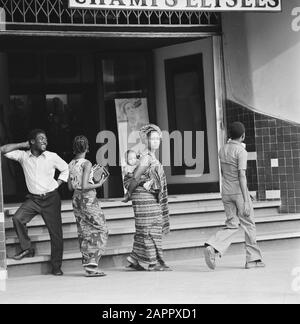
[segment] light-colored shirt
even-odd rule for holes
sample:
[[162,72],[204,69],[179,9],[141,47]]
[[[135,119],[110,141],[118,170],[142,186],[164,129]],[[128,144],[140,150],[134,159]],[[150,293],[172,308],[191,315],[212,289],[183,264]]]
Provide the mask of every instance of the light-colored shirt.
[[54,177],[56,169],[61,172],[58,179],[67,182],[69,174],[68,168],[68,164],[55,153],[47,151],[43,152],[40,156],[36,157],[29,151],[15,150],[4,155],[11,160],[14,160],[20,163],[23,169],[26,183],[29,193],[38,195],[43,194],[53,191],[58,188],[58,184]]
[[242,194],[239,179],[239,170],[247,170],[247,152],[244,147],[242,143],[232,140],[231,140],[220,149],[219,154],[221,165],[223,179],[222,186],[222,194],[226,195],[233,194]]

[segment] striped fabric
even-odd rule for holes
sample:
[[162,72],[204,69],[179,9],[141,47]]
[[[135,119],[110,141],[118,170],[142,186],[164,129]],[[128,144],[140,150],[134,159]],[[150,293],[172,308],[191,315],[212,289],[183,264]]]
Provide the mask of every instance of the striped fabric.
[[155,172],[160,181],[160,190],[158,194],[147,191],[141,186],[137,187],[132,194],[132,201],[135,217],[136,232],[134,238],[133,250],[128,260],[131,263],[138,264],[146,269],[157,264],[164,265],[163,256],[162,240],[163,234],[169,233],[170,229],[167,186],[166,177],[162,166],[157,159],[153,159],[148,167],[152,169],[152,173]]
[[141,266],[146,269],[151,265],[155,265],[158,263],[163,263],[162,237],[163,231],[162,233],[163,224],[161,207],[156,198],[153,194],[147,191],[143,187],[138,187],[132,195],[132,200],[135,217],[135,222],[136,232],[134,238],[133,250],[130,256],[129,262],[131,258],[135,261],[132,263],[137,263]]

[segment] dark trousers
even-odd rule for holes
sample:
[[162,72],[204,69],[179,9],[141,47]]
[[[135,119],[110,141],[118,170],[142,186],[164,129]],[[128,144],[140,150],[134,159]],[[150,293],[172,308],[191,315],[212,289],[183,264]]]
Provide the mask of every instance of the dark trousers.
[[34,195],[29,194],[26,200],[17,211],[13,218],[14,227],[17,233],[20,243],[21,249],[24,250],[31,248],[31,243],[26,225],[29,222],[39,213],[42,217],[50,234],[51,246],[51,262],[53,269],[58,269],[62,266],[63,246],[62,219],[61,218],[61,200],[58,191],[56,190],[43,197],[39,197]]

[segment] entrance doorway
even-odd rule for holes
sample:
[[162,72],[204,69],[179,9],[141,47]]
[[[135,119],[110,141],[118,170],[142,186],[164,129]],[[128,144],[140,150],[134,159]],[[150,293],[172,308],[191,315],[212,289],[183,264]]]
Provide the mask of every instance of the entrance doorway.
[[[219,184],[218,150],[217,139],[214,74],[213,49],[212,38],[206,38],[200,40],[154,49],[156,102],[157,120],[161,128],[170,132],[179,131],[183,142],[171,142],[168,152],[164,152],[171,162],[171,166],[165,167],[170,193],[180,193],[219,192]],[[197,160],[193,166],[187,163],[186,146],[190,146],[192,153],[190,157]],[[177,161],[182,162],[182,166],[174,166]],[[192,133],[191,137],[186,138],[188,132]],[[200,133],[197,142],[196,131]]]
[[[8,47],[9,75],[11,104],[9,108],[10,126],[7,130],[10,142],[22,141],[32,127],[44,128],[50,135],[49,149],[56,152],[69,162],[72,156],[72,138],[81,133],[89,138],[91,145],[89,159],[95,164],[97,152],[101,145],[95,141],[100,130],[111,130],[119,140],[117,108],[123,100],[139,99],[135,103],[141,102],[147,109],[149,122],[158,124],[164,131],[201,131],[204,135],[199,149],[203,152],[202,173],[187,177],[186,171],[193,171],[194,167],[185,164],[180,167],[166,167],[170,194],[218,192],[217,137],[215,110],[213,55],[211,38],[164,38],[158,37],[150,38],[104,38],[100,41],[96,39],[66,38],[60,39],[29,37],[32,50],[28,52],[20,51],[18,43],[12,41],[1,45]],[[4,184],[5,202],[21,202],[27,190],[21,172],[14,163],[11,178],[23,183],[8,187],[9,178]],[[111,176],[100,195],[104,198],[120,198],[123,194],[122,174],[120,166],[110,167]],[[19,109],[23,110],[28,115],[18,127],[11,117],[12,112]],[[53,125],[55,114],[64,120],[57,129]],[[70,193],[66,190],[62,194],[62,199],[70,199]],[[174,163],[172,144],[167,152]],[[198,149],[193,137],[193,157]],[[118,141],[117,146],[117,162],[119,162],[119,145]],[[67,132],[67,136],[58,136],[63,131]],[[59,144],[56,136],[63,139]]]
[[[153,48],[144,51],[125,53],[112,53],[100,55],[101,79],[99,90],[102,98],[100,116],[105,116],[105,129],[112,131],[117,137],[117,162],[121,161],[123,157],[122,145],[124,137],[129,138],[133,127],[147,121],[140,118],[141,112],[137,109],[146,109],[146,114],[149,122],[158,124],[162,130],[171,133],[175,131],[180,133],[182,138],[181,149],[174,149],[177,144],[171,141],[169,146],[163,146],[165,156],[172,164],[165,166],[169,190],[170,194],[219,192],[219,177],[216,111],[215,102],[214,63],[212,37],[189,42],[181,42],[174,45],[163,46],[163,40],[156,44],[152,41]],[[124,194],[123,187],[121,166],[110,167],[111,176],[105,187],[106,197],[120,197]],[[118,110],[127,105],[136,106],[136,119],[131,122],[128,113],[124,118],[120,118]],[[186,162],[184,140],[190,141],[191,149],[189,155],[196,163],[192,165]],[[126,122],[127,133],[123,136],[120,130]],[[139,136],[133,138],[132,146],[138,146]],[[140,46],[148,46],[152,43],[144,39],[144,44],[140,43]],[[179,159],[184,163],[177,167],[174,162]],[[180,156],[175,156],[174,151],[179,152]],[[185,138],[188,131],[191,137]],[[136,105],[136,101],[141,103]]]

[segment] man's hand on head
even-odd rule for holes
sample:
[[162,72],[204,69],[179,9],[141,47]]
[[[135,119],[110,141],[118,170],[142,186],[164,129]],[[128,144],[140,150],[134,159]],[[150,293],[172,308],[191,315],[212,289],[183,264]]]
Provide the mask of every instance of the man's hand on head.
[[23,143],[24,149],[30,149],[30,143],[31,142],[27,141]]

